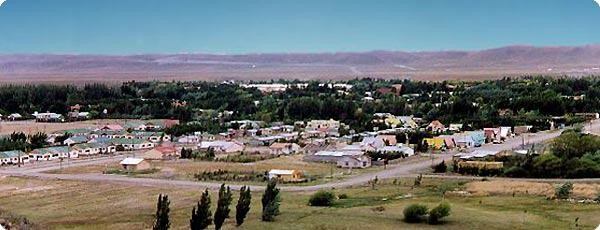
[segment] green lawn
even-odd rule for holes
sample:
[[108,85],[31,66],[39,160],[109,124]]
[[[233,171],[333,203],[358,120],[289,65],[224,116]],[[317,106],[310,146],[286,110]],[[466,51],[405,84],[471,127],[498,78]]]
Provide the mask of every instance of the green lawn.
[[[260,201],[261,193],[253,193],[252,209],[246,221],[239,229],[414,229],[514,229],[575,229],[575,219],[579,218],[579,226],[585,229],[594,229],[600,221],[600,204],[578,204],[549,200],[541,196],[504,196],[470,197],[446,196],[445,200],[452,205],[452,213],[442,226],[433,226],[425,224],[407,224],[402,221],[402,210],[408,205],[415,203],[423,203],[430,207],[437,205],[443,199],[439,188],[450,189],[464,187],[464,182],[454,181],[446,182],[424,179],[422,186],[411,190],[412,180],[403,180],[396,184],[387,181],[377,186],[375,190],[366,186],[333,190],[337,194],[347,193],[349,199],[337,200],[334,207],[327,208],[307,206],[308,198],[313,192],[282,192],[281,215],[277,217],[275,222],[267,223],[260,221]],[[192,207],[199,198],[201,192],[187,189],[134,186],[62,181],[42,181],[33,179],[5,178],[0,180],[0,209],[7,210],[15,214],[22,215],[39,224],[54,229],[147,229],[151,226],[155,209],[155,200],[159,193],[167,193],[171,199],[172,221],[172,229],[188,229],[188,220]],[[227,221],[224,229],[235,229],[232,219]],[[234,216],[237,193],[235,193],[231,216]],[[217,192],[213,191],[211,195],[215,206]]]

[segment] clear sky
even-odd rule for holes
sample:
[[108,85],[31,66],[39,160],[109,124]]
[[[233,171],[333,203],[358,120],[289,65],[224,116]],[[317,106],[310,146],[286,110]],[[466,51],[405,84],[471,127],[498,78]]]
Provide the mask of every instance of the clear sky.
[[516,44],[544,46],[600,44],[600,7],[592,0],[210,0],[7,0],[0,8],[0,53],[138,54],[147,53],[250,53],[277,52],[317,52],[391,50],[417,51],[424,50],[470,50],[490,48]]

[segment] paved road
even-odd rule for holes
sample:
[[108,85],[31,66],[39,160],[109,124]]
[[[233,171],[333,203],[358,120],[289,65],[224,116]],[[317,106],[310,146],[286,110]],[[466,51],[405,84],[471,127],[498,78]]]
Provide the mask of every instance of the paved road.
[[[164,187],[179,187],[205,189],[203,188],[216,189],[220,188],[220,183],[214,182],[202,182],[161,179],[143,178],[137,178],[118,175],[92,174],[50,174],[43,172],[60,168],[57,164],[51,164],[44,167],[37,167],[11,168],[0,170],[0,174],[48,179],[74,180],[133,185]],[[337,188],[361,185],[365,185],[370,180],[376,177],[380,179],[403,177],[414,177],[420,171],[428,169],[432,163],[438,163],[444,160],[451,159],[454,152],[435,155],[434,159],[417,159],[388,166],[388,168],[382,171],[364,174],[353,177],[337,182],[331,182],[324,184],[308,186],[297,186],[289,185],[281,186],[281,189],[287,191],[313,191],[326,188]],[[476,149],[497,151],[515,149],[520,147],[523,141],[523,138],[518,137],[507,140],[504,144],[488,144]],[[536,143],[548,140],[556,137],[561,134],[559,130],[548,132],[542,132],[534,134],[528,134],[524,140],[525,143]],[[123,155],[114,157],[84,160],[71,162],[69,165],[63,165],[63,167],[71,167],[106,163],[122,159]],[[596,121],[591,124],[586,125],[586,130],[600,130],[600,122]],[[449,176],[451,177],[431,175],[428,177],[475,179],[482,179],[477,177]],[[525,179],[503,178],[491,178],[493,179],[516,180],[527,180],[546,181],[543,179]],[[264,186],[249,186],[254,190],[263,190]],[[584,179],[581,181],[600,182],[600,179]],[[230,185],[234,189],[239,189],[240,185]]]

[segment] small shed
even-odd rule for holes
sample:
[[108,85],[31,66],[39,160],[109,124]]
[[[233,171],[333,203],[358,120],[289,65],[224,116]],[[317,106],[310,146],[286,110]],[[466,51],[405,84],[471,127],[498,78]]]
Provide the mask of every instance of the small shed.
[[282,182],[298,182],[305,181],[304,175],[302,171],[296,170],[285,170],[273,169],[268,172],[268,178],[271,179],[275,179]]
[[120,163],[124,170],[130,171],[134,171],[150,169],[150,165],[148,162],[141,158],[127,158],[123,160]]

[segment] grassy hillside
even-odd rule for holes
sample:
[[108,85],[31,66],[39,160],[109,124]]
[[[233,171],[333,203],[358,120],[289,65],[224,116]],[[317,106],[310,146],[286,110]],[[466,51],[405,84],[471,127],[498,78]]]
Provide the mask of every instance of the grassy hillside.
[[[306,204],[311,193],[300,193],[282,192],[281,215],[277,217],[275,222],[267,223],[260,221],[260,192],[253,192],[252,208],[246,221],[239,229],[434,229],[441,227],[424,224],[407,224],[402,221],[402,210],[408,205],[415,203],[423,203],[431,208],[444,199],[452,205],[452,213],[443,225],[445,229],[575,229],[576,224],[585,229],[594,228],[600,221],[600,206],[596,204],[581,204],[550,200],[542,196],[530,194],[478,196],[473,195],[465,196],[447,194],[443,199],[440,191],[453,190],[462,190],[470,185],[460,181],[443,182],[438,180],[424,179],[422,186],[412,189],[412,180],[402,180],[395,184],[390,181],[383,182],[374,190],[366,186],[344,189],[334,189],[335,194],[348,194],[348,199],[337,200],[334,207],[326,208],[310,207]],[[9,177],[0,180],[0,209],[8,210],[18,215],[22,215],[39,224],[54,229],[148,229],[152,224],[156,198],[159,193],[167,193],[171,199],[171,215],[172,229],[189,229],[188,224],[191,209],[200,196],[200,191],[186,189],[149,187],[62,181],[44,181]],[[235,220],[231,219],[226,222],[224,229],[233,229]],[[237,193],[235,193],[231,216],[234,216]],[[216,191],[211,191],[213,206],[216,202]]]

